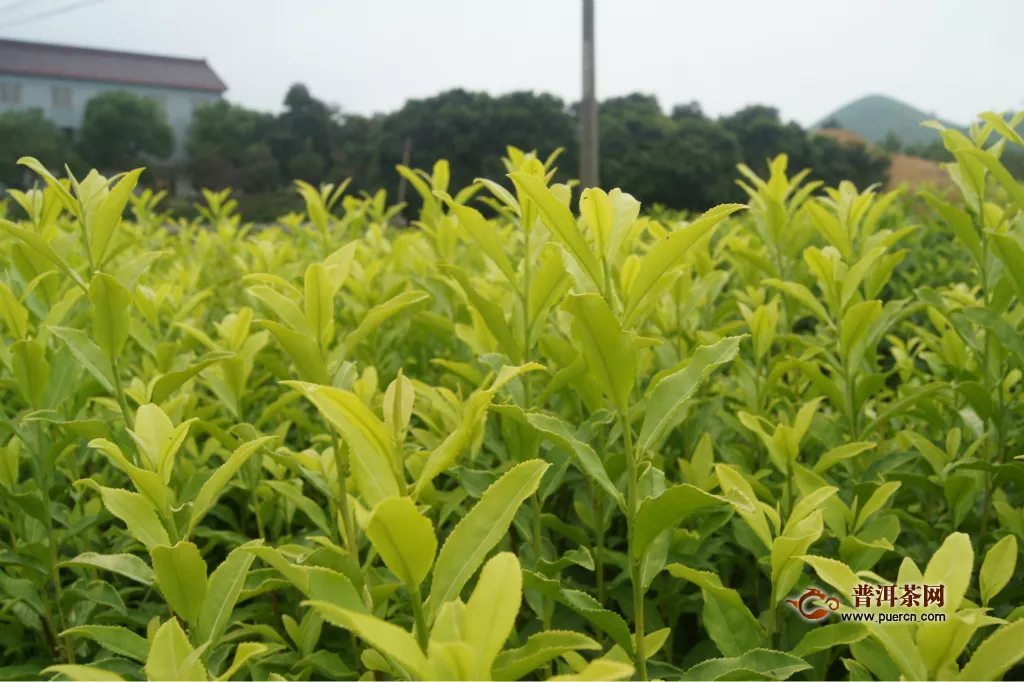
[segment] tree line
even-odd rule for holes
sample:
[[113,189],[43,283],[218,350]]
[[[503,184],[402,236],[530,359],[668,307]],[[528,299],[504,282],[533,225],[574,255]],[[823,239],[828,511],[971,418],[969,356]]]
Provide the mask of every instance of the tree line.
[[[246,195],[273,193],[299,178],[315,184],[352,177],[354,189],[395,191],[400,181],[394,166],[407,159],[412,166],[428,168],[440,157],[450,160],[453,186],[462,186],[481,176],[500,177],[504,171],[500,161],[508,144],[546,154],[560,147],[565,150],[557,165],[561,181],[576,176],[579,160],[578,107],[546,93],[517,92],[496,96],[456,88],[428,98],[409,100],[397,111],[369,116],[351,114],[312,95],[306,87],[297,83],[288,90],[280,114],[257,111],[222,100],[198,108],[184,143],[185,159],[170,171],[186,174],[193,186],[217,189],[232,187]],[[846,178],[861,187],[886,180],[889,158],[880,151],[811,134],[796,123],[783,121],[776,108],[756,104],[719,118],[708,117],[696,102],[676,106],[666,113],[654,96],[634,94],[607,99],[599,103],[601,185],[625,188],[646,205],[660,204],[674,209],[703,210],[714,204],[742,198],[734,182],[740,161],[760,171],[768,158],[787,152],[792,169],[812,168],[815,176],[831,186]],[[169,126],[156,103],[123,91],[98,96],[88,103],[81,128],[72,140],[37,111],[21,111],[0,115],[0,182],[17,186],[21,176],[14,164],[19,155],[32,154],[49,165],[118,170],[168,156],[174,145]]]

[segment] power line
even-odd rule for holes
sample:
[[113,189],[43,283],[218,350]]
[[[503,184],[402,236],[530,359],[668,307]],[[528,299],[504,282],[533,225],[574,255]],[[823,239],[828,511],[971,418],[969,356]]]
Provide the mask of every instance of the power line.
[[25,17],[1,24],[0,28],[4,28],[21,25],[35,21],[60,15],[92,5],[106,1],[104,0],[81,0],[81,1]]
[[3,12],[19,8],[20,7],[28,5],[34,2],[38,2],[40,0],[17,0],[0,6],[0,12]]

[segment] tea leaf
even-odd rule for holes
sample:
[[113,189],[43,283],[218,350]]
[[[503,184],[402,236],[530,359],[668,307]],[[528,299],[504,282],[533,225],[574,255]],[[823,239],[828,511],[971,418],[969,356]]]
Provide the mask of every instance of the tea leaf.
[[515,338],[505,319],[505,313],[501,307],[480,295],[472,285],[464,272],[455,266],[443,265],[441,269],[457,281],[471,303],[480,315],[488,329],[498,342],[509,359],[516,364],[522,364],[523,350]]
[[85,552],[68,561],[60,562],[59,566],[81,566],[99,568],[117,573],[147,586],[151,585],[154,580],[153,570],[141,559],[136,556],[129,554],[102,555],[91,552]]
[[569,651],[588,650],[600,650],[600,646],[592,639],[582,634],[572,631],[552,630],[533,634],[529,637],[524,645],[518,648],[506,650],[499,654],[495,660],[492,671],[492,680],[511,681],[517,680]]
[[192,657],[194,651],[176,618],[171,618],[158,629],[151,642],[149,655],[145,665],[147,677],[154,680],[207,680],[207,673],[201,662]]
[[77,664],[57,664],[45,668],[40,672],[62,675],[73,681],[79,682],[122,682],[124,678],[112,672],[97,667]]
[[887,624],[871,623],[869,627],[872,637],[880,643],[891,660],[898,668],[906,680],[922,680],[927,679],[927,668],[918,649],[915,645],[910,629],[905,627],[893,627]]
[[13,373],[19,389],[26,401],[31,405],[37,407],[42,406],[49,385],[51,366],[47,360],[43,346],[37,340],[19,340],[10,346]]
[[334,288],[323,265],[315,263],[308,267],[305,276],[304,305],[306,327],[321,346],[326,346],[332,337],[334,324]]
[[827,471],[838,463],[856,456],[868,450],[875,448],[877,444],[865,442],[856,442],[839,446],[823,454],[813,466],[813,471],[820,474]]
[[230,480],[248,459],[260,448],[275,440],[277,436],[268,436],[255,439],[238,447],[215,471],[201,488],[193,501],[193,507],[187,533],[190,536],[203,516],[207,513]]
[[414,676],[420,679],[434,679],[431,666],[411,634],[397,626],[372,616],[358,613],[340,608],[333,604],[321,601],[308,601],[302,603],[316,609],[328,621],[340,627],[351,630],[372,646],[393,658]]
[[270,332],[292,360],[301,379],[314,384],[325,384],[329,383],[327,369],[322,359],[319,348],[315,340],[307,334],[295,331],[275,322],[269,321],[258,322]]
[[623,318],[629,322],[633,313],[641,307],[659,279],[672,268],[679,264],[694,245],[714,230],[724,218],[746,207],[739,204],[724,204],[711,209],[693,222],[673,232],[666,238],[653,245],[640,264],[638,274],[630,286],[623,312]]
[[839,622],[811,629],[790,653],[794,656],[805,658],[819,652],[829,650],[835,647],[860,641],[869,636],[869,630],[865,624],[856,622]]
[[665,530],[673,528],[692,515],[703,509],[723,503],[725,500],[688,484],[681,484],[664,491],[661,495],[644,499],[638,508],[633,525],[633,556],[641,561],[657,537]]
[[99,492],[105,508],[113,515],[125,522],[131,535],[142,543],[147,549],[152,550],[156,545],[170,545],[169,536],[157,516],[156,511],[151,502],[139,494],[126,490],[102,487],[88,478],[77,483],[87,484]]
[[112,362],[121,355],[128,337],[129,308],[132,302],[132,294],[112,276],[102,273],[94,276],[89,287],[89,298],[93,305],[92,314],[93,332],[96,343]]
[[955,612],[963,599],[969,585],[973,569],[974,552],[970,538],[964,533],[953,533],[948,535],[940,547],[932,556],[925,569],[923,579],[925,585],[945,585],[943,612],[950,613]]
[[424,580],[432,565],[437,547],[437,543],[433,527],[429,519],[420,514],[410,498],[388,497],[375,506],[365,529],[366,534],[388,568],[404,583],[411,588],[416,588]]
[[864,525],[866,521],[871,515],[879,510],[895,493],[900,488],[901,483],[897,481],[893,481],[879,486],[862,506],[857,516],[857,521],[854,526],[854,532],[859,531]]
[[990,548],[986,554],[980,570],[979,581],[982,604],[986,606],[1009,582],[1013,575],[1016,566],[1018,550],[1016,538],[1012,535],[1007,535]]
[[355,348],[359,342],[374,331],[387,320],[419,304],[429,300],[430,295],[420,291],[408,291],[394,297],[388,301],[377,306],[370,310],[356,329],[346,336],[342,345],[343,349],[347,352]]
[[92,262],[99,266],[105,262],[110,244],[121,221],[122,215],[144,169],[139,168],[119,175],[116,183],[87,223],[90,232],[89,249]]
[[828,324],[832,324],[827,311],[807,287],[799,283],[793,282],[787,282],[772,278],[763,280],[764,284],[776,288],[795,299],[806,307],[820,320]]
[[611,480],[601,460],[591,447],[573,434],[567,424],[554,416],[537,413],[529,413],[524,415],[529,424],[560,448],[573,456],[573,460],[582,471],[589,476],[614,500],[621,510],[625,508],[625,500],[618,488]]
[[[254,554],[245,550],[245,546],[232,550],[221,564],[211,573],[207,582],[206,594],[196,623],[198,639],[207,642],[214,646],[225,631],[236,603],[244,585],[250,567],[255,558]],[[253,542],[246,545],[252,546]]]
[[513,182],[518,190],[534,201],[540,209],[544,223],[555,237],[566,246],[578,264],[599,289],[604,285],[604,279],[601,267],[582,234],[569,208],[557,199],[541,179],[527,173],[519,171],[510,173],[509,177]]
[[77,329],[61,327],[49,327],[50,331],[64,342],[75,357],[97,380],[106,391],[114,393],[114,382],[110,359],[101,348],[91,341],[85,333]]
[[[964,148],[957,151],[956,155],[958,159],[965,161],[970,160],[988,169],[992,176],[1006,191],[1019,209],[1024,210],[1024,187],[1021,187],[998,158],[989,151],[972,148]],[[979,182],[975,186],[982,186]]]
[[189,542],[181,542],[171,546],[164,545],[155,547],[150,552],[157,584],[172,609],[189,623],[193,623],[198,619],[207,591],[207,567],[196,546]]
[[83,290],[88,290],[88,286],[79,273],[70,266],[63,257],[57,254],[42,235],[22,228],[7,220],[0,219],[0,227],[19,239],[30,249],[35,253],[54,264],[61,272],[69,277]]
[[633,665],[623,662],[602,658],[588,662],[584,670],[574,674],[556,675],[549,678],[549,682],[577,682],[594,681],[611,682],[631,678],[635,669]]
[[542,263],[535,273],[529,292],[528,313],[530,324],[530,339],[536,339],[538,330],[544,328],[545,319],[549,310],[558,305],[572,286],[572,279],[565,267],[562,252],[559,248],[549,245],[542,253]]
[[112,653],[127,657],[144,664],[149,654],[150,644],[146,639],[123,627],[117,626],[85,625],[70,628],[60,633],[62,637],[73,635],[87,638],[96,642]]
[[503,552],[496,555],[485,564],[472,594],[466,605],[463,617],[466,629],[466,641],[475,651],[476,677],[483,678],[489,677],[492,665],[512,631],[519,611],[522,594],[522,576],[519,562],[514,554]]
[[321,413],[343,436],[348,447],[356,483],[367,502],[373,505],[388,497],[399,497],[399,488],[392,465],[391,440],[384,423],[364,405],[355,394],[332,387],[289,382],[289,386],[299,389],[318,409]]
[[849,600],[855,588],[861,581],[849,566],[839,561],[825,557],[812,556],[799,556],[801,560],[810,565],[821,579],[836,589]]
[[597,294],[584,294],[568,296],[562,306],[573,316],[573,333],[589,368],[604,393],[618,409],[625,410],[634,385],[636,370],[635,348],[631,336],[620,329],[606,302]]
[[996,254],[1005,265],[1005,270],[1010,280],[1014,285],[1018,298],[1024,298],[1024,248],[1015,237],[1011,235],[988,232],[988,236],[994,245]]
[[760,646],[762,639],[761,627],[756,619],[743,602],[736,590],[725,588],[718,577],[712,573],[693,569],[679,564],[670,564],[666,569],[674,576],[694,583],[701,588],[704,601],[704,608],[702,615],[708,633],[722,653],[728,656],[739,656]]
[[755,649],[737,657],[712,659],[703,662],[687,670],[680,679],[687,680],[761,679],[784,680],[799,672],[809,669],[811,666],[793,655],[766,649]]
[[437,556],[428,603],[432,619],[444,603],[458,597],[461,590],[482,563],[486,555],[505,535],[519,506],[536,491],[542,476],[550,465],[538,460],[533,460],[516,465],[507,472],[486,490],[474,507],[470,509],[449,535]]
[[236,357],[233,353],[214,351],[200,358],[197,362],[190,365],[185,369],[173,371],[162,374],[155,378],[149,389],[149,401],[158,404],[163,403],[176,390],[204,370],[224,360]]
[[16,339],[24,339],[28,332],[28,320],[29,314],[27,310],[4,283],[0,282],[0,316],[4,321],[10,334]]
[[483,252],[498,268],[509,283],[515,283],[515,275],[497,232],[492,224],[477,210],[454,202],[449,195],[443,192],[433,192],[443,200],[450,210],[458,219],[459,223],[471,236]]
[[740,341],[745,337],[727,337],[714,344],[700,347],[695,351],[686,367],[662,379],[658,382],[650,396],[650,400],[637,443],[637,447],[641,450],[653,451],[666,431],[677,419],[678,413],[683,406],[696,392],[701,383],[715,368],[724,364],[736,357]]
[[262,643],[252,642],[241,642],[236,648],[233,660],[229,668],[216,679],[223,681],[230,680],[241,667],[252,658],[259,656],[272,650],[270,646]]
[[1024,633],[1024,620],[1019,620],[1002,627],[983,641],[974,652],[969,661],[960,672],[957,680],[998,680],[1011,668],[1024,659],[1024,649],[1019,644]]

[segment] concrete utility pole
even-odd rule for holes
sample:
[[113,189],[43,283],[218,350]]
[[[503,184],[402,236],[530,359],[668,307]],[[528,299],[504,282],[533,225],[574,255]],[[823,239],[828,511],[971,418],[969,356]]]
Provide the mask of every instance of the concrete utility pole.
[[583,51],[582,55],[583,71],[583,92],[580,110],[581,122],[580,161],[580,180],[583,188],[599,186],[599,144],[597,106],[595,90],[594,7],[594,0],[583,0]]

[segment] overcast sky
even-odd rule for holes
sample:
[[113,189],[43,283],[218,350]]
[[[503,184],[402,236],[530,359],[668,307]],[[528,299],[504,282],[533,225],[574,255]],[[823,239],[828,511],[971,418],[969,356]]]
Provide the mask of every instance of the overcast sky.
[[[523,89],[551,92],[570,102],[579,98],[581,0],[77,0],[0,0],[0,37],[206,58],[229,87],[228,99],[257,109],[278,110],[288,84],[304,81],[316,95],[351,112],[366,114],[397,109],[406,99],[427,96],[455,86],[498,94]],[[710,115],[729,113],[751,102],[778,106],[784,117],[808,126],[847,101],[872,93],[891,95],[951,121],[967,123],[977,112],[1024,107],[1019,71],[1024,59],[1024,0],[597,0],[597,88],[600,99],[637,91],[656,95],[664,109],[696,99]],[[60,9],[77,3],[85,6],[63,13]],[[48,10],[56,14],[25,22]]]

